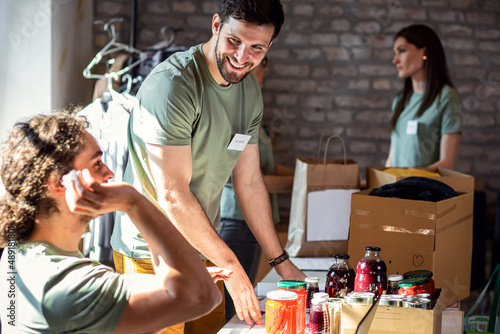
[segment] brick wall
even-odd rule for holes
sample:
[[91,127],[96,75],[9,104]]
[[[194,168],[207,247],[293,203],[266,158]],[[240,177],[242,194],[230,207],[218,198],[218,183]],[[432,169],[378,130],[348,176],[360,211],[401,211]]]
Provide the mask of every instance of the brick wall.
[[[424,23],[434,28],[443,41],[453,81],[462,99],[464,107],[464,126],[459,153],[459,170],[472,175],[484,182],[489,202],[493,202],[500,190],[500,2],[496,0],[413,0],[405,1],[383,0],[283,0],[286,17],[285,25],[268,54],[270,69],[267,73],[264,92],[265,120],[273,132],[276,160],[293,168],[296,156],[315,156],[320,133],[335,133],[341,135],[346,143],[348,157],[358,160],[363,178],[366,166],[379,166],[384,164],[389,148],[388,124],[392,99],[402,84],[392,63],[392,46],[394,34],[401,28],[412,23]],[[211,37],[211,18],[217,7],[213,1],[170,1],[138,0],[137,47],[144,48],[161,40],[160,30],[165,24],[185,28],[177,37],[178,44],[189,46],[206,41]],[[95,0],[95,19],[106,19],[118,16],[124,17],[125,21],[119,25],[119,39],[127,44],[129,38],[130,0]],[[95,33],[95,50],[106,43],[107,37],[96,26]],[[339,145],[333,143],[329,148],[329,157],[341,157]]]

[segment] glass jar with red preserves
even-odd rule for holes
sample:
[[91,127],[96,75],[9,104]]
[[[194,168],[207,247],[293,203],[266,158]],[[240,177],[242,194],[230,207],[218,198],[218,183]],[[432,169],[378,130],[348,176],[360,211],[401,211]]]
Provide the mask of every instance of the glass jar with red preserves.
[[399,287],[398,294],[403,296],[407,296],[426,293],[431,294],[432,288],[429,282],[428,278],[422,277],[416,277],[412,278],[404,279],[399,282]]
[[306,303],[307,299],[306,284],[305,282],[294,280],[282,280],[277,283],[278,290],[285,290],[295,292],[298,296],[298,315],[297,334],[305,334],[306,314]]
[[421,277],[428,278],[432,291],[432,293],[430,293],[432,299],[435,295],[435,282],[432,277],[433,277],[433,272],[428,270],[413,270],[415,271],[410,271],[403,274],[403,278],[406,279],[410,278]]
[[268,292],[267,297],[265,319],[265,333],[271,333],[296,334],[298,331],[297,327],[298,323],[298,295],[291,291],[279,290],[281,291],[272,291]]
[[380,254],[381,248],[377,247],[369,246],[365,248],[366,254],[358,263],[356,273],[354,291],[357,292],[373,292],[377,296],[381,294],[386,289],[387,283],[387,268],[385,262],[381,259]]
[[335,298],[342,297],[354,290],[355,273],[352,267],[348,264],[349,255],[345,254],[334,254],[335,261],[329,269],[327,275],[325,287],[325,291],[329,296],[331,298]]

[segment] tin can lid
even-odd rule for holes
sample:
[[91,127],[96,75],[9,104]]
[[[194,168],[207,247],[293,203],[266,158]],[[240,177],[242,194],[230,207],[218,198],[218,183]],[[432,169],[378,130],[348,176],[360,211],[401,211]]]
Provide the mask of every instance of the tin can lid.
[[328,303],[343,303],[344,299],[345,298],[329,298],[327,299]]
[[306,277],[305,280],[306,283],[319,283],[319,279],[320,281],[319,277]]
[[419,305],[426,304],[430,303],[430,299],[422,298],[412,298],[414,299],[407,300],[403,300],[403,303],[407,305]]
[[404,297],[402,295],[396,294],[383,294],[379,296],[381,297],[379,298],[384,299],[398,299],[402,300]]
[[278,282],[277,285],[279,288],[288,289],[295,289],[306,288],[306,283],[302,281],[294,280],[282,280]]
[[401,287],[409,287],[416,286],[428,283],[429,282],[428,278],[422,277],[416,277],[412,278],[404,279],[397,284]]
[[294,300],[298,298],[298,294],[292,291],[282,290],[274,290],[267,293],[267,297],[268,299],[277,300]]
[[381,251],[381,248],[380,247],[372,246],[367,246],[366,245],[365,250],[370,251]]
[[403,274],[404,278],[422,277],[426,277],[429,278],[433,276],[433,272],[428,270],[413,270],[415,271],[410,271]]

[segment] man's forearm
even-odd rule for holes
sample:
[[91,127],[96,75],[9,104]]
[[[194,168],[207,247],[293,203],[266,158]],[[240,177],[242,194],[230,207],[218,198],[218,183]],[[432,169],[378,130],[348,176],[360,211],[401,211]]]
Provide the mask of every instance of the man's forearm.
[[177,192],[174,199],[170,197],[168,198],[163,197],[159,202],[160,206],[164,209],[170,219],[175,226],[192,246],[217,266],[231,269],[239,263],[235,255],[219,236],[213,227],[201,205],[191,191],[182,193]]
[[282,254],[283,250],[275,230],[269,196],[267,189],[262,178],[251,183],[240,183],[237,178],[232,178],[236,196],[244,217],[249,227],[262,248],[266,256],[270,259],[275,258]]

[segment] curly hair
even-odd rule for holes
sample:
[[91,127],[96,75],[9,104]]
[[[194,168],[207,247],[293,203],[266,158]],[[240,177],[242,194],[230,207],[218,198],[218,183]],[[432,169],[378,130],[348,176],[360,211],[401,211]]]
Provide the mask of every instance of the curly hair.
[[6,193],[0,200],[0,245],[4,245],[8,242],[28,237],[32,233],[36,217],[45,216],[57,211],[56,203],[48,196],[46,181],[50,178],[55,177],[59,178],[73,169],[74,158],[82,151],[84,143],[83,139],[88,124],[85,118],[75,116],[75,112],[67,111],[60,111],[49,115],[37,115],[25,122],[16,123],[3,147],[1,155],[0,174]]

